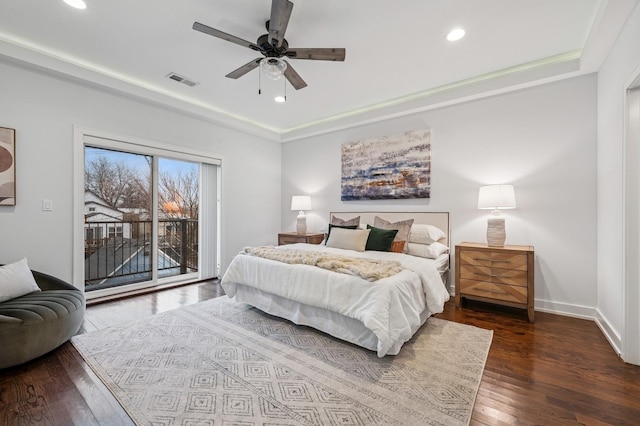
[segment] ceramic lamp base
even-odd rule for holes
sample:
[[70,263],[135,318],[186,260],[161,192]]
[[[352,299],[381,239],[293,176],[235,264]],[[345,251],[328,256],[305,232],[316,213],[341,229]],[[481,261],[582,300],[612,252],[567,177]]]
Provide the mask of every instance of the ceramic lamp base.
[[297,216],[296,231],[299,234],[306,234],[307,232],[306,216],[303,214]]
[[487,234],[487,244],[492,247],[503,247],[506,239],[505,221],[504,218],[492,217],[488,219]]

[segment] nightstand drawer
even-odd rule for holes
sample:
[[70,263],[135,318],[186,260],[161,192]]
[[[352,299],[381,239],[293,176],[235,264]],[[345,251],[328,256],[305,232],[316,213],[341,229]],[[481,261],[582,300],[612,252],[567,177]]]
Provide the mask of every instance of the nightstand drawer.
[[500,300],[508,302],[523,304],[527,304],[527,287],[499,284],[492,282],[470,280],[461,278],[459,282],[461,292],[466,295],[486,298],[496,300]]
[[476,266],[477,265],[462,264],[460,267],[460,278],[481,281],[486,281],[501,284],[512,285],[526,287],[528,282],[527,270],[513,269],[506,269],[494,267]]
[[500,252],[477,251],[471,250],[464,250],[460,255],[460,259],[462,264],[494,267],[508,269],[516,269],[526,271],[527,269],[527,254]]
[[307,238],[303,235],[299,236],[301,237],[287,236],[280,236],[279,239],[279,244],[281,245],[288,244],[301,243],[305,243]]
[[290,233],[279,233],[278,236],[278,244],[280,245],[300,243],[319,244],[323,241],[324,237],[323,233],[304,234]]

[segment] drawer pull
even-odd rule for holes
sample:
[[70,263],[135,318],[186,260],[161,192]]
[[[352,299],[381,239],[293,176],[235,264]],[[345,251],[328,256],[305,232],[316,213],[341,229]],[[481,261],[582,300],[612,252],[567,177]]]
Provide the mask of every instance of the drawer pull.
[[484,277],[491,278],[509,278],[502,275],[494,274],[488,274],[476,273],[472,275],[475,276],[476,276],[478,280],[482,280]]
[[509,260],[495,260],[484,258],[473,258],[473,260],[478,261],[482,261],[494,263],[513,263]]
[[479,291],[488,293],[503,294],[508,294],[507,292],[499,290],[495,290],[479,289]]

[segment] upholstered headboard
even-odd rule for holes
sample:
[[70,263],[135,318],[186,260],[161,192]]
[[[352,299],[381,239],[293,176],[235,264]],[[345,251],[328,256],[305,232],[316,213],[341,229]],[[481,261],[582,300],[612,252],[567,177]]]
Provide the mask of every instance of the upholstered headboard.
[[414,224],[429,224],[437,227],[444,231],[447,240],[441,242],[446,245],[449,246],[450,236],[449,212],[330,212],[329,219],[330,222],[332,214],[341,219],[349,219],[360,215],[360,224],[366,224],[373,225],[375,215],[390,222],[394,222],[414,218]]

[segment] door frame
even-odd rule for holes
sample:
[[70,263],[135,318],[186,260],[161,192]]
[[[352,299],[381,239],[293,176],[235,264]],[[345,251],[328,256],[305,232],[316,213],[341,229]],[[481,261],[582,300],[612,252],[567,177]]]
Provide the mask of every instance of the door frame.
[[[125,146],[128,151],[136,153],[151,153],[155,156],[166,156],[173,158],[209,164],[217,166],[217,179],[216,183],[217,197],[215,232],[216,232],[216,252],[210,260],[216,263],[213,267],[216,272],[220,256],[220,181],[222,160],[221,156],[201,150],[140,138],[74,125],[73,178],[73,232],[72,241],[73,252],[72,281],[73,285],[84,291],[84,200],[84,168],[85,162],[84,149],[87,138],[94,138],[113,141],[114,145],[120,144]],[[169,287],[199,280],[202,276],[202,259],[199,252],[199,269],[197,274],[192,274],[188,277],[184,276],[168,277],[160,280],[154,277],[152,282],[146,282],[130,285],[127,289],[127,293],[133,293],[148,291],[150,287],[157,288]],[[119,296],[105,293],[101,289],[85,294],[90,298],[109,298]],[[156,193],[153,199],[157,199]]]
[[[640,315],[639,311],[640,305],[640,64],[632,73],[624,88],[624,125],[623,148],[623,266],[623,315],[621,355],[624,361],[633,364],[640,365]],[[632,112],[635,108],[637,114],[631,119]]]

